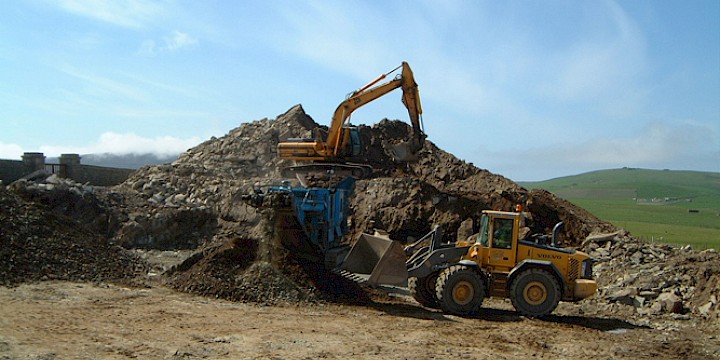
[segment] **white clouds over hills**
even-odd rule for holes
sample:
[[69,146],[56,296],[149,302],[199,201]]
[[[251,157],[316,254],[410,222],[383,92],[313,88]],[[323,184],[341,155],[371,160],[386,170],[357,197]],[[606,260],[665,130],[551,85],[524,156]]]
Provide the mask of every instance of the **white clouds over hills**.
[[132,133],[125,133],[105,132],[95,141],[88,145],[74,146],[43,145],[33,149],[25,149],[16,144],[0,142],[0,158],[7,159],[19,159],[24,152],[42,152],[47,156],[58,156],[64,153],[91,154],[100,154],[105,153],[118,155],[139,154],[152,154],[158,157],[166,157],[179,154],[200,143],[202,139],[194,137],[184,139],[170,136],[160,136],[152,138],[145,137]]

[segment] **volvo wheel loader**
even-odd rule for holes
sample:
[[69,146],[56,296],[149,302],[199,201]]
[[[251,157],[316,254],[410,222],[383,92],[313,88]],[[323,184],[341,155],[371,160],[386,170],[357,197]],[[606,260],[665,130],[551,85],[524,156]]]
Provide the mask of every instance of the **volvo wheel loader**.
[[[407,275],[407,285],[414,298],[423,306],[442,309],[446,313],[458,315],[469,315],[478,312],[485,298],[489,296],[509,298],[517,311],[529,317],[540,317],[550,314],[557,306],[560,301],[577,301],[596,294],[597,284],[593,279],[591,258],[586,253],[557,247],[557,239],[562,223],[557,224],[553,231],[552,240],[549,244],[543,241],[547,236],[535,237],[535,241],[519,240],[518,236],[523,218],[522,213],[484,210],[482,214],[480,232],[469,241],[446,244],[441,243],[442,233],[438,227],[414,244],[404,248],[407,258],[404,264],[398,261],[397,251],[384,251],[392,247],[387,243],[393,241],[386,238],[364,234],[351,250],[342,266],[345,271],[352,273],[370,272],[368,278],[382,278],[394,280],[396,285],[401,285],[403,270]],[[377,249],[377,255],[369,255],[368,249]]]

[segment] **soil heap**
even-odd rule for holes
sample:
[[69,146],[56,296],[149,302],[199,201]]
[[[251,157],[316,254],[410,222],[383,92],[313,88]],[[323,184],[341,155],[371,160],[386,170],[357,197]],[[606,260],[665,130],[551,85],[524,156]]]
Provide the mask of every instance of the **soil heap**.
[[[43,280],[102,281],[131,281],[136,277],[147,272],[147,264],[132,253],[118,246],[108,243],[105,236],[95,231],[92,225],[61,214],[78,214],[93,206],[92,194],[85,188],[68,180],[51,177],[38,183],[22,181],[13,184],[12,191],[0,185],[0,260],[0,285],[11,286],[21,283]],[[83,218],[103,221],[99,217]]]
[[[122,198],[119,212],[120,226],[113,239],[124,246],[169,249],[201,247],[197,254],[170,272],[170,283],[177,288],[206,295],[251,301],[307,300],[336,297],[343,293],[357,294],[351,286],[335,278],[316,263],[299,257],[277,241],[278,235],[262,220],[269,218],[241,202],[241,196],[250,192],[255,184],[277,184],[281,180],[280,169],[291,164],[277,158],[276,149],[278,142],[291,138],[308,138],[319,125],[298,104],[274,120],[264,119],[244,124],[220,138],[212,138],[184,153],[174,163],[141,168],[125,182],[111,190],[113,198]],[[524,203],[534,217],[532,225],[534,232],[544,232],[560,220],[566,223],[566,244],[577,246],[590,232],[614,230],[612,226],[599,220],[587,212],[544,191],[528,191],[508,179],[460,160],[428,141],[415,162],[395,163],[382,145],[407,139],[410,129],[409,125],[399,121],[384,120],[373,126],[359,126],[363,147],[362,158],[353,160],[371,165],[375,170],[370,178],[357,181],[351,204],[351,233],[344,241],[351,242],[361,233],[378,228],[389,232],[392,238],[404,242],[425,235],[435,224],[445,227],[446,241],[453,241],[462,223],[466,229],[464,237],[471,233],[483,209],[512,210],[517,203]],[[270,249],[268,257],[260,245],[268,243]]]
[[[312,130],[320,126],[297,105],[274,120],[264,119],[244,124],[220,138],[213,138],[185,152],[172,164],[142,168],[113,191],[132,201],[126,201],[128,221],[124,221],[115,239],[129,246],[173,247],[197,245],[217,235],[215,229],[240,230],[253,236],[260,236],[253,229],[259,220],[256,210],[244,205],[239,197],[250,192],[255,183],[280,183],[279,169],[290,164],[277,158],[275,150],[278,142],[291,137],[310,137]],[[463,220],[477,220],[482,209],[511,210],[518,203],[524,203],[534,217],[533,230],[542,233],[560,221],[566,222],[566,243],[577,246],[590,232],[615,230],[612,226],[598,219],[584,210],[546,192],[538,190],[528,191],[510,180],[469,164],[438,148],[429,140],[417,161],[405,164],[395,163],[385,151],[382,142],[402,140],[408,136],[410,128],[404,122],[384,120],[372,127],[359,125],[363,146],[363,158],[358,160],[371,165],[375,170],[371,178],[358,181],[352,203],[353,238],[361,232],[376,227],[388,231],[394,239],[404,241],[406,236],[421,236],[431,230],[433,224],[444,225],[448,234],[455,233]],[[181,224],[164,218],[180,216]],[[178,228],[166,229],[171,223]],[[192,213],[185,218],[178,214]],[[178,245],[177,236],[184,239]]]
[[[130,278],[148,269],[146,263],[114,244],[133,249],[192,250],[196,253],[165,274],[167,283],[180,290],[216,297],[265,303],[324,300],[366,302],[365,292],[324,269],[320,262],[303,257],[282,239],[302,239],[302,232],[291,224],[281,230],[271,225],[276,214],[268,210],[263,213],[242,203],[241,196],[250,192],[255,184],[275,184],[282,180],[278,169],[289,165],[276,157],[276,145],[285,138],[308,138],[319,125],[297,105],[275,119],[264,119],[243,124],[221,138],[212,138],[185,152],[173,163],[142,168],[121,185],[109,188],[95,188],[46,175],[20,181],[0,190],[0,257],[10,260],[0,262],[0,285],[45,279],[92,280]],[[361,233],[384,228],[393,239],[405,242],[426,234],[435,224],[445,227],[445,242],[464,238],[475,231],[482,209],[511,210],[519,202],[532,214],[531,231],[546,233],[559,221],[566,222],[562,245],[582,249],[599,261],[595,267],[601,291],[599,295],[583,304],[585,313],[627,312],[632,315],[685,316],[690,313],[718,320],[720,268],[717,251],[701,252],[642,242],[546,191],[526,190],[510,180],[463,161],[427,142],[415,162],[398,164],[384,150],[383,143],[399,141],[408,137],[410,127],[403,122],[384,120],[373,126],[359,126],[364,157],[355,161],[370,164],[375,170],[370,178],[357,181],[351,203],[350,232],[344,241],[351,242]]]

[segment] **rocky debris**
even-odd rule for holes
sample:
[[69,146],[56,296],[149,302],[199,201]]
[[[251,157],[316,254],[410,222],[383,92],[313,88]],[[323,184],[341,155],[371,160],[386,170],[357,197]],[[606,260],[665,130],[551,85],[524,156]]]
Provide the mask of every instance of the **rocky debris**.
[[[122,184],[111,188],[95,188],[39,173],[9,186],[2,199],[20,204],[2,208],[2,250],[14,262],[0,263],[0,277],[7,283],[46,278],[97,278],[130,276],[145,263],[110,245],[111,241],[129,248],[198,251],[166,274],[166,282],[177,289],[213,297],[265,303],[325,300],[357,301],[367,298],[362,290],[329,272],[306,251],[300,251],[308,242],[297,228],[269,229],[266,217],[240,200],[257,184],[275,184],[281,181],[279,168],[289,165],[275,157],[277,143],[291,137],[310,137],[317,124],[297,105],[273,120],[265,119],[243,124],[221,138],[213,138],[185,152],[173,163],[139,169]],[[532,233],[548,233],[559,220],[566,224],[560,245],[582,249],[598,260],[595,269],[601,290],[599,295],[583,303],[603,314],[626,311],[638,316],[697,316],[718,319],[719,254],[712,251],[700,252],[663,245],[643,243],[568,202],[542,190],[527,191],[510,180],[463,161],[427,142],[415,162],[395,163],[381,144],[406,138],[410,127],[403,122],[384,120],[372,126],[359,126],[365,156],[355,161],[370,164],[375,170],[370,178],[359,180],[351,202],[351,233],[344,241],[351,242],[361,233],[383,228],[394,240],[409,241],[426,234],[435,225],[444,226],[447,241],[454,241],[476,231],[482,209],[509,210],[521,202],[532,216],[529,226]],[[41,261],[62,264],[56,272]],[[78,224],[67,220],[68,216],[81,219]],[[31,208],[32,217],[20,214]],[[93,245],[99,249],[87,251]],[[78,265],[102,263],[96,266]],[[42,270],[32,270],[29,264]]]
[[26,200],[5,188],[0,188],[0,275],[0,285],[10,286],[25,282],[44,280],[103,281],[124,281],[146,273],[146,264],[140,259],[121,247],[111,244],[101,235],[92,231],[71,218],[57,214],[55,210],[34,202]]
[[[407,137],[410,129],[407,123],[384,120],[372,127],[360,125],[359,129],[363,144],[363,159],[355,159],[374,167],[372,178],[358,181],[351,206],[355,211],[350,242],[367,229],[382,227],[395,239],[405,241],[408,236],[415,237],[425,235],[435,223],[446,228],[447,240],[451,242],[461,222],[479,219],[482,209],[512,210],[517,203],[528,203],[532,211],[538,213],[536,224],[532,224],[534,232],[543,232],[559,221],[565,221],[568,243],[579,245],[575,239],[582,239],[592,231],[608,230],[612,227],[579,208],[545,192],[527,191],[510,180],[462,161],[428,142],[416,161],[402,164],[394,162],[383,147],[382,141],[398,141]],[[277,158],[275,151],[278,142],[291,137],[311,137],[311,129],[322,128],[297,105],[273,120],[264,119],[244,124],[222,137],[211,139],[189,150],[172,163],[140,169],[125,182],[111,190],[138,202],[128,205],[125,212],[140,217],[157,212],[164,214],[170,209],[195,209],[217,219],[217,224],[207,224],[208,230],[214,226],[240,232],[252,231],[259,219],[254,209],[245,206],[240,200],[241,195],[250,192],[255,183],[276,183],[280,181],[280,168],[291,165]],[[127,229],[117,235],[117,242],[131,244],[147,244],[163,236],[162,227],[155,229],[143,222],[135,221],[128,214]],[[212,231],[202,231],[197,238],[196,245],[213,237]],[[406,199],[400,207],[394,204],[401,198]]]
[[[114,197],[124,199],[119,203],[121,224],[113,238],[119,243],[131,246],[173,248],[173,239],[177,239],[176,248],[186,248],[202,244],[203,260],[173,272],[173,282],[177,288],[204,294],[246,300],[276,296],[287,298],[308,299],[323,291],[308,273],[322,274],[284,255],[275,256],[275,261],[255,260],[263,265],[242,268],[228,268],[211,276],[203,275],[210,265],[223,258],[230,233],[260,243],[266,240],[267,233],[262,231],[261,217],[256,210],[245,205],[239,197],[250,192],[255,184],[277,184],[280,180],[280,169],[291,164],[278,159],[275,150],[279,141],[292,137],[311,137],[314,129],[321,128],[297,105],[273,120],[263,119],[244,124],[222,137],[211,139],[187,151],[171,164],[145,167],[135,173],[124,183],[109,190]],[[351,233],[343,240],[347,243],[354,241],[360,233],[378,228],[386,230],[392,238],[405,242],[423,236],[436,224],[445,227],[446,241],[454,241],[460,223],[477,224],[483,209],[512,210],[517,203],[529,203],[538,211],[537,222],[531,225],[537,233],[559,221],[583,225],[574,228],[567,226],[568,239],[583,239],[591,230],[600,231],[613,228],[588,213],[547,193],[529,192],[508,179],[467,163],[427,142],[416,161],[408,163],[395,163],[382,144],[408,138],[410,128],[407,123],[385,120],[373,126],[359,126],[360,136],[363,141],[363,159],[350,159],[371,165],[374,171],[370,178],[357,181],[356,190],[351,201]],[[291,279],[300,290],[285,290],[271,294],[257,286],[249,287],[241,275],[252,269],[264,269],[268,263],[275,268],[275,272],[263,272],[269,279],[271,274],[281,274]],[[301,234],[296,232],[287,237],[297,239]],[[274,250],[285,255],[282,245]],[[193,275],[183,276],[183,271]]]
[[591,255],[596,261],[594,269],[600,288],[599,294],[593,301],[600,303],[604,302],[622,304],[632,307],[638,315],[692,314],[717,320],[720,316],[720,307],[717,300],[720,296],[720,254],[712,248],[701,252],[686,248],[679,248],[668,245],[644,242],[634,238],[627,232],[622,230],[615,232],[588,236],[582,245],[582,249]]
[[10,184],[9,187],[12,190],[17,191],[21,189],[26,190],[33,191],[37,190],[41,191],[66,190],[80,196],[84,196],[93,193],[94,189],[89,183],[81,184],[74,181],[75,180],[60,177],[56,174],[50,174],[43,170],[38,170]]
[[307,257],[315,254],[299,251],[303,246],[290,247],[283,244],[291,241],[308,242],[303,233],[294,231],[295,227],[281,228],[273,227],[275,212],[267,209],[270,214],[258,224],[259,231],[265,234],[260,240],[236,234],[223,234],[227,241],[216,241],[217,245],[207,246],[167,273],[168,284],[176,289],[201,295],[239,301],[250,301],[265,304],[273,304],[281,302],[316,301],[321,300],[348,303],[363,303],[368,301],[368,296],[358,285],[325,269],[322,262],[317,259]]
[[69,179],[60,177],[55,174],[48,174],[42,169],[10,184],[7,188],[20,196],[26,201],[44,204],[56,214],[72,218],[90,230],[105,236],[111,235],[119,227],[119,220],[114,217],[112,209],[97,198],[96,193],[96,187],[92,186],[87,183],[81,184]]

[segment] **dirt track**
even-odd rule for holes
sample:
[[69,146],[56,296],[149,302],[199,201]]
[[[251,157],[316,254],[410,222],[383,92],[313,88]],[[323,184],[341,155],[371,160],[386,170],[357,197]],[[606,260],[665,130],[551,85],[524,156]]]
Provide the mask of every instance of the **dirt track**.
[[[65,282],[44,282],[12,288],[0,287],[0,359],[124,359],[128,358],[237,359],[314,359],[318,358],[405,359],[457,358],[502,359],[526,358],[645,359],[706,359],[720,356],[720,339],[717,329],[698,328],[695,322],[679,320],[641,326],[620,319],[559,315],[543,320],[532,320],[517,316],[507,303],[500,300],[490,300],[478,318],[460,318],[421,308],[409,301],[399,300],[367,306],[331,305],[306,305],[264,306],[210,299],[177,292],[162,287],[138,288]],[[577,313],[577,305],[561,304],[558,314]]]

